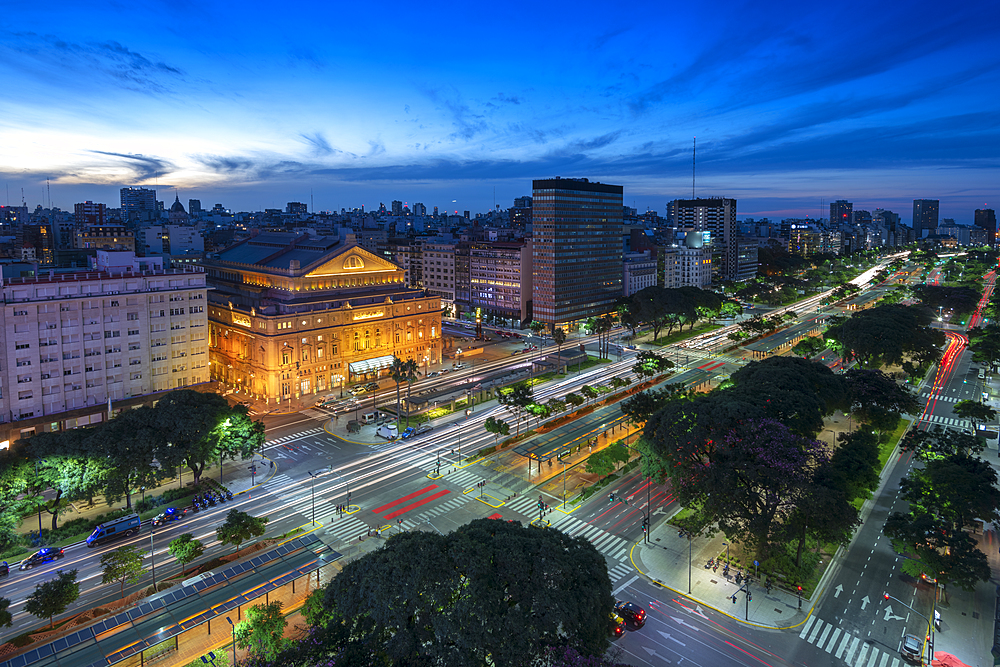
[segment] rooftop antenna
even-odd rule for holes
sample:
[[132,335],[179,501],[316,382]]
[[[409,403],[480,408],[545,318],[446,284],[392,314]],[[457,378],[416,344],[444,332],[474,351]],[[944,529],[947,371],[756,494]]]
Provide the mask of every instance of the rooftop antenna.
[[696,199],[695,198],[695,187],[696,165],[696,136],[693,139],[692,167],[692,200]]
[[48,202],[48,207],[51,211],[52,206],[51,201],[51,195],[49,178],[47,176],[46,181],[46,191]]
[[310,209],[312,214],[315,214],[313,191],[311,187],[310,192]]

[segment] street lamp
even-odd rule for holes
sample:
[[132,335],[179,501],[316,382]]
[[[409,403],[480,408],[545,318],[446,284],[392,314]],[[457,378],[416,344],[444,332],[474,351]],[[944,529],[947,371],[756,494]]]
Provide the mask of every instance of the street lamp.
[[150,536],[151,558],[152,587],[154,593],[156,592],[155,571],[155,559],[154,540],[155,526],[152,521],[150,524]]
[[233,663],[234,667],[237,664],[236,659],[235,634],[235,626],[232,621],[230,617],[226,617],[227,622],[231,625],[232,631],[232,639],[233,659]]
[[689,581],[688,594],[691,594],[692,566],[692,540],[694,535],[690,532],[681,528],[678,533],[678,536],[685,537],[689,540]]
[[311,485],[312,507],[312,524],[315,525],[315,480],[318,475],[313,473],[312,471],[307,471],[307,472],[311,479]]
[[930,653],[929,658],[929,662],[934,660],[934,627],[930,620],[925,616],[916,611],[913,607],[895,597],[884,592],[883,597],[887,600],[891,599],[896,601],[906,607],[925,620],[928,625],[928,634],[930,641],[928,648]]

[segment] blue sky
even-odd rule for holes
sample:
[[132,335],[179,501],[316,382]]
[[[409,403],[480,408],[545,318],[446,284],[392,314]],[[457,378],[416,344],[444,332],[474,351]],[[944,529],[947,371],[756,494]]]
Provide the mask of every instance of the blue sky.
[[624,185],[626,204],[662,212],[670,199],[691,196],[691,138],[698,136],[697,194],[738,197],[740,216],[818,216],[832,199],[850,199],[857,208],[890,208],[909,220],[914,198],[940,198],[942,215],[970,224],[975,207],[1000,206],[1000,6],[997,2],[937,3],[633,3],[454,3],[221,3],[178,1],[132,3],[4,3],[5,30],[0,36],[0,178],[12,203],[46,204],[45,183],[50,178],[52,204],[65,208],[84,198],[116,205],[121,185],[157,187],[161,200],[196,198],[244,211],[313,199],[317,210],[403,201],[476,212],[530,193],[532,178],[579,176]]

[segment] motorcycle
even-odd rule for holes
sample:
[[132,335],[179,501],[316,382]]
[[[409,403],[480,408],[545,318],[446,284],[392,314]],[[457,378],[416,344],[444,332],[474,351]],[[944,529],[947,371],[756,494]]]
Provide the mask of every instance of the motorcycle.
[[935,610],[934,613],[934,622],[935,628],[939,633],[941,630],[941,615],[939,611]]
[[226,495],[227,499],[231,501],[234,497],[233,493],[229,490],[227,488],[226,493]]
[[202,508],[202,504],[200,500],[199,496],[196,495],[192,500],[193,506],[195,512],[200,511]]
[[710,569],[712,568],[714,564],[714,560],[713,559],[709,559],[705,565],[705,569]]
[[216,491],[215,494],[217,500],[220,504],[225,503],[227,499],[223,493]]
[[213,507],[217,504],[214,498],[210,492],[205,494],[205,498],[208,504],[208,506]]

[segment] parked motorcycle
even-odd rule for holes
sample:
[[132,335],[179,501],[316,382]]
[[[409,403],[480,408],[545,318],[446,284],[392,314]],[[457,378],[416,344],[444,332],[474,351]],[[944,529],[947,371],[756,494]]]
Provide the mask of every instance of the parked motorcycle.
[[710,569],[713,567],[714,561],[713,559],[709,559],[705,565],[705,569]]

